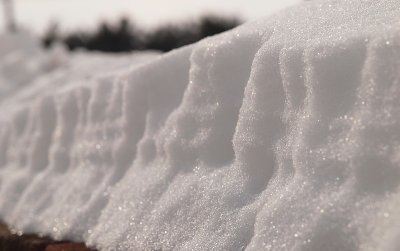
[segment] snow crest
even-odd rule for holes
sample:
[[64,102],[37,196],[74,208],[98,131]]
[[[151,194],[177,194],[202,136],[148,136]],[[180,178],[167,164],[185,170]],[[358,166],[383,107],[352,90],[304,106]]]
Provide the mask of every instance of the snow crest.
[[[102,250],[399,250],[400,197],[400,2],[396,0],[343,0],[307,2],[266,19],[246,24],[234,30],[158,57],[146,57],[128,68],[129,60],[112,64],[109,57],[95,63],[104,66],[89,78],[79,71],[90,72],[90,68],[61,66],[14,91],[1,92],[0,121],[0,217],[19,230],[40,232],[59,238],[82,239]],[[124,69],[106,74],[105,69],[114,65]]]

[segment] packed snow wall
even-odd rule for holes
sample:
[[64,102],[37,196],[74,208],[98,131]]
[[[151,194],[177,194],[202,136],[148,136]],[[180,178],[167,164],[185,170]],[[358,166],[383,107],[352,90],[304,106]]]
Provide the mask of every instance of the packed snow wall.
[[126,61],[113,68],[109,57],[95,63],[101,68],[87,78],[90,68],[61,66],[2,96],[0,103],[0,216],[17,230],[49,234],[57,238],[71,238],[85,241],[102,250],[398,250],[400,246],[400,89],[400,2],[396,0],[340,0],[308,2],[262,20],[249,23],[231,31],[161,56],[145,57],[128,67]]

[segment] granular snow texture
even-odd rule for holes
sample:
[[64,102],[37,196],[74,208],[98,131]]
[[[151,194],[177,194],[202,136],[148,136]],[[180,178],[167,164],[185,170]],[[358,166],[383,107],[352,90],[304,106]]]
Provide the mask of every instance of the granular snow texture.
[[[59,238],[81,239],[103,250],[305,250],[309,251],[350,250],[400,250],[400,0],[327,0],[307,2],[263,20],[248,23],[228,32],[158,57],[151,56],[130,67],[110,68],[109,72],[95,73],[89,79],[76,68],[70,72],[63,65],[58,68],[65,76],[54,80],[54,70],[4,96],[0,102],[0,216],[18,230],[39,232]],[[102,70],[108,68],[108,59],[104,57]]]

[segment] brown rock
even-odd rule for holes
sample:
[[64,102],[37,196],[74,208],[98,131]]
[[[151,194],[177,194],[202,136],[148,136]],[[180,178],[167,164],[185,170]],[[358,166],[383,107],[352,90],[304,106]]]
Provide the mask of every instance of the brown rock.
[[11,233],[9,229],[4,223],[0,222],[0,236],[4,236],[11,235]]
[[51,239],[47,237],[40,237],[34,234],[25,234],[19,235],[11,232],[7,226],[0,221],[0,251],[95,251],[95,250],[87,248],[84,243],[74,243],[67,241],[56,241]]
[[56,244],[51,244],[46,247],[45,251],[91,251],[93,250],[88,248],[82,243],[54,243]]
[[0,238],[0,251],[43,251],[46,247],[51,241],[50,240],[46,238],[42,238],[32,235],[24,235],[20,236],[13,234],[14,235],[2,236]]

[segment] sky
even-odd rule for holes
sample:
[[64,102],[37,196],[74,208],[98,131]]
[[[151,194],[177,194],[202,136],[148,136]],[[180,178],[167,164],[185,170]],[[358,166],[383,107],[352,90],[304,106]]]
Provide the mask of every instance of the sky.
[[[195,19],[205,13],[210,13],[226,15],[234,15],[240,17],[245,20],[250,20],[269,15],[278,10],[297,3],[302,0],[143,0],[139,1],[135,0],[14,0],[17,23],[35,32],[41,33],[48,27],[51,22],[55,22],[59,23],[60,27],[65,30],[73,30],[93,27],[102,20],[113,21],[124,15],[129,17],[142,27],[151,28],[164,23],[173,23],[182,20],[188,20]],[[0,26],[4,29],[4,23],[3,18],[0,18]],[[2,11],[0,15],[5,15]]]

